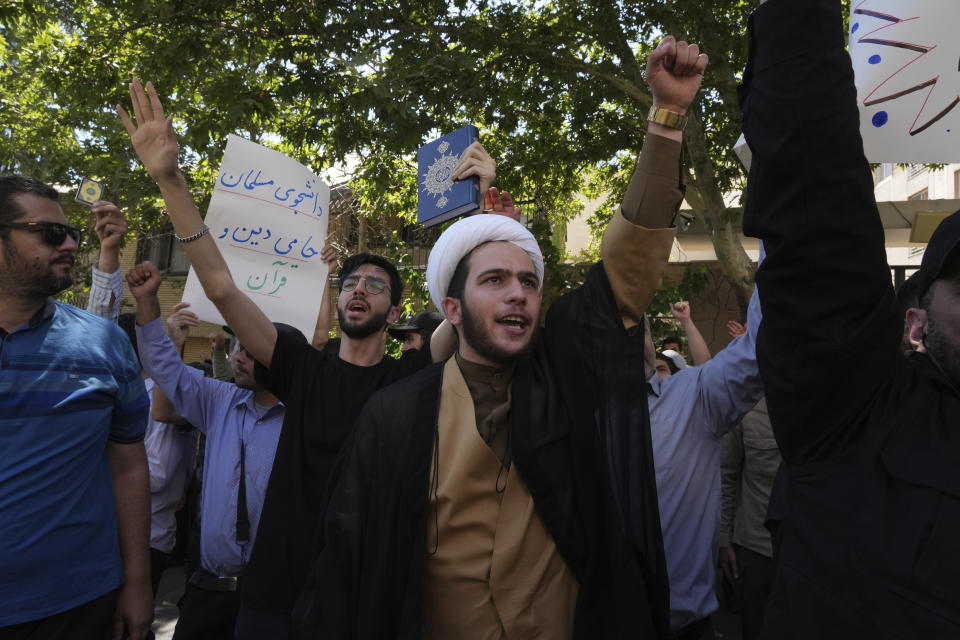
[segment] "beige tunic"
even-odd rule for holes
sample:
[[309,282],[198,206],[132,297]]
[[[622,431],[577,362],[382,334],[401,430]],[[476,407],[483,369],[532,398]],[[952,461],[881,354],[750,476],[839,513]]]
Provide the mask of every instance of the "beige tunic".
[[[515,465],[509,465],[509,397],[495,380],[484,381],[478,365],[464,364],[472,383],[481,393],[474,399],[455,357],[449,359],[444,368],[438,423],[438,450],[431,477],[436,474],[436,492],[431,491],[428,520],[426,596],[423,621],[425,638],[513,639],[518,638],[571,639],[578,584],[535,510],[533,500]],[[682,200],[683,190],[679,183],[680,143],[648,134],[637,168],[642,178],[632,182],[622,211],[617,211],[605,232],[600,253],[626,329],[640,324],[644,310],[661,283],[676,229],[648,229],[634,223],[638,211],[666,212],[671,220]],[[488,415],[476,416],[475,402]]]
[[477,432],[473,399],[454,357],[445,364],[438,421],[437,489],[435,497],[431,495],[430,513],[436,508],[437,525],[428,518],[427,569],[424,626],[424,638],[469,638],[473,639],[532,638],[562,639],[571,637],[578,584],[535,510],[533,501],[515,464],[507,470]]

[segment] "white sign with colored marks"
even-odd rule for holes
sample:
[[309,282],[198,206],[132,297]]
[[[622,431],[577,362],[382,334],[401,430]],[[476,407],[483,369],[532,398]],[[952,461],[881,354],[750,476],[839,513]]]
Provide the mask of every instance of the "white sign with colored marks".
[[[236,285],[255,302],[272,321],[285,323],[298,328],[309,340],[313,336],[328,270],[319,255],[326,239],[329,217],[329,188],[309,169],[281,153],[230,134],[205,221],[228,265]],[[203,320],[219,324],[226,324],[216,307],[206,298],[195,272],[191,267],[182,300],[191,303],[191,309]]]
[[960,39],[956,36],[960,21],[960,2],[951,0],[851,0],[849,47],[855,72],[861,118],[861,130],[867,159],[872,162],[947,163],[960,161]]

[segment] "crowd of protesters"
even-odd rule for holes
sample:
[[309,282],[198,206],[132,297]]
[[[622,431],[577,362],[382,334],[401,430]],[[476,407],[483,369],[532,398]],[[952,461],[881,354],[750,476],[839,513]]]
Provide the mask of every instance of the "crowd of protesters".
[[[739,94],[743,129],[752,153],[743,230],[761,240],[760,264],[745,324],[730,323],[731,343],[712,355],[682,302],[671,306],[683,334],[654,345],[644,311],[662,281],[683,196],[682,135],[708,62],[698,46],[667,37],[648,54],[645,74],[653,101],[642,149],[620,206],[602,235],[601,257],[580,286],[541,312],[544,258],[508,192],[496,189],[496,164],[478,141],[466,149],[452,178],[476,177],[484,212],[449,224],[430,252],[426,275],[433,307],[400,324],[402,279],[391,261],[368,252],[343,257],[337,296],[320,286],[321,312],[312,338],[265,315],[235,284],[181,174],[175,130],[152,83],[130,85],[131,111],[117,106],[139,160],[158,186],[170,219],[206,294],[225,319],[230,337],[212,336],[211,363],[184,364],[180,350],[199,318],[183,303],[164,321],[157,292],[163,278],[149,261],[120,273],[125,215],[108,201],[93,205],[100,248],[86,312],[52,299],[69,285],[82,231],[68,225],[55,188],[25,176],[0,176],[0,639],[147,638],[159,581],[180,538],[191,537],[175,638],[652,638],[686,640],[710,639],[719,596],[742,614],[743,638],[960,638],[960,474],[960,211],[944,221],[931,238],[920,268],[897,298],[892,287],[868,164],[863,155],[855,91],[838,0],[768,0],[750,18],[748,63]],[[136,313],[119,314],[124,276],[136,303]],[[329,344],[329,305],[335,305],[341,336]],[[404,343],[400,358],[384,354],[387,333]],[[320,258],[333,269],[338,261],[328,244]]]

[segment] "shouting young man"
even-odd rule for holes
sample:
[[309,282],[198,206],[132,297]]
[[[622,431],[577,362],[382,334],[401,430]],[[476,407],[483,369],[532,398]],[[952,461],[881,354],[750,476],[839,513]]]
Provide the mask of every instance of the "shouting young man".
[[[289,637],[290,611],[309,569],[324,503],[325,488],[338,453],[363,405],[375,391],[452,353],[455,336],[448,322],[438,327],[427,349],[409,351],[399,360],[384,356],[385,329],[399,318],[402,283],[397,269],[384,257],[364,253],[348,258],[341,269],[337,312],[343,334],[338,351],[316,349],[277,330],[264,313],[235,285],[229,270],[201,218],[178,165],[178,146],[171,118],[165,117],[159,97],[150,82],[144,88],[136,78],[130,87],[135,121],[118,105],[118,110],[142,163],[159,186],[179,241],[183,244],[207,297],[215,304],[249,354],[257,361],[257,381],[286,405],[286,414],[266,495],[255,547],[242,574],[223,578],[242,578],[242,607],[237,620],[237,637],[260,640]],[[480,193],[485,193],[495,177],[495,163],[477,141],[465,151],[453,178],[479,176]]]
[[350,450],[346,451],[323,525],[322,549],[295,614],[298,637],[350,638],[567,637],[597,638],[668,637],[668,599],[645,395],[636,392],[644,383],[642,312],[658,286],[674,235],[671,227],[683,195],[679,183],[680,123],[698,88],[707,59],[695,46],[668,39],[650,54],[647,71],[655,105],[639,164],[624,201],[604,235],[603,262],[593,267],[584,286],[553,304],[541,330],[539,324],[544,265],[536,240],[522,224],[503,216],[477,216],[456,222],[443,233],[430,254],[427,277],[432,299],[455,327],[461,340],[455,356],[375,395],[361,413]]

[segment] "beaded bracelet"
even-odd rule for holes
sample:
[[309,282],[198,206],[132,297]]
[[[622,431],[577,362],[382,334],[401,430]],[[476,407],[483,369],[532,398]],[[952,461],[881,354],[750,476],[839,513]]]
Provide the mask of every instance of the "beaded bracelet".
[[192,235],[185,237],[179,236],[174,230],[174,236],[177,241],[183,244],[189,243],[199,239],[208,233],[209,233],[209,229],[205,224],[202,229],[198,232]]

